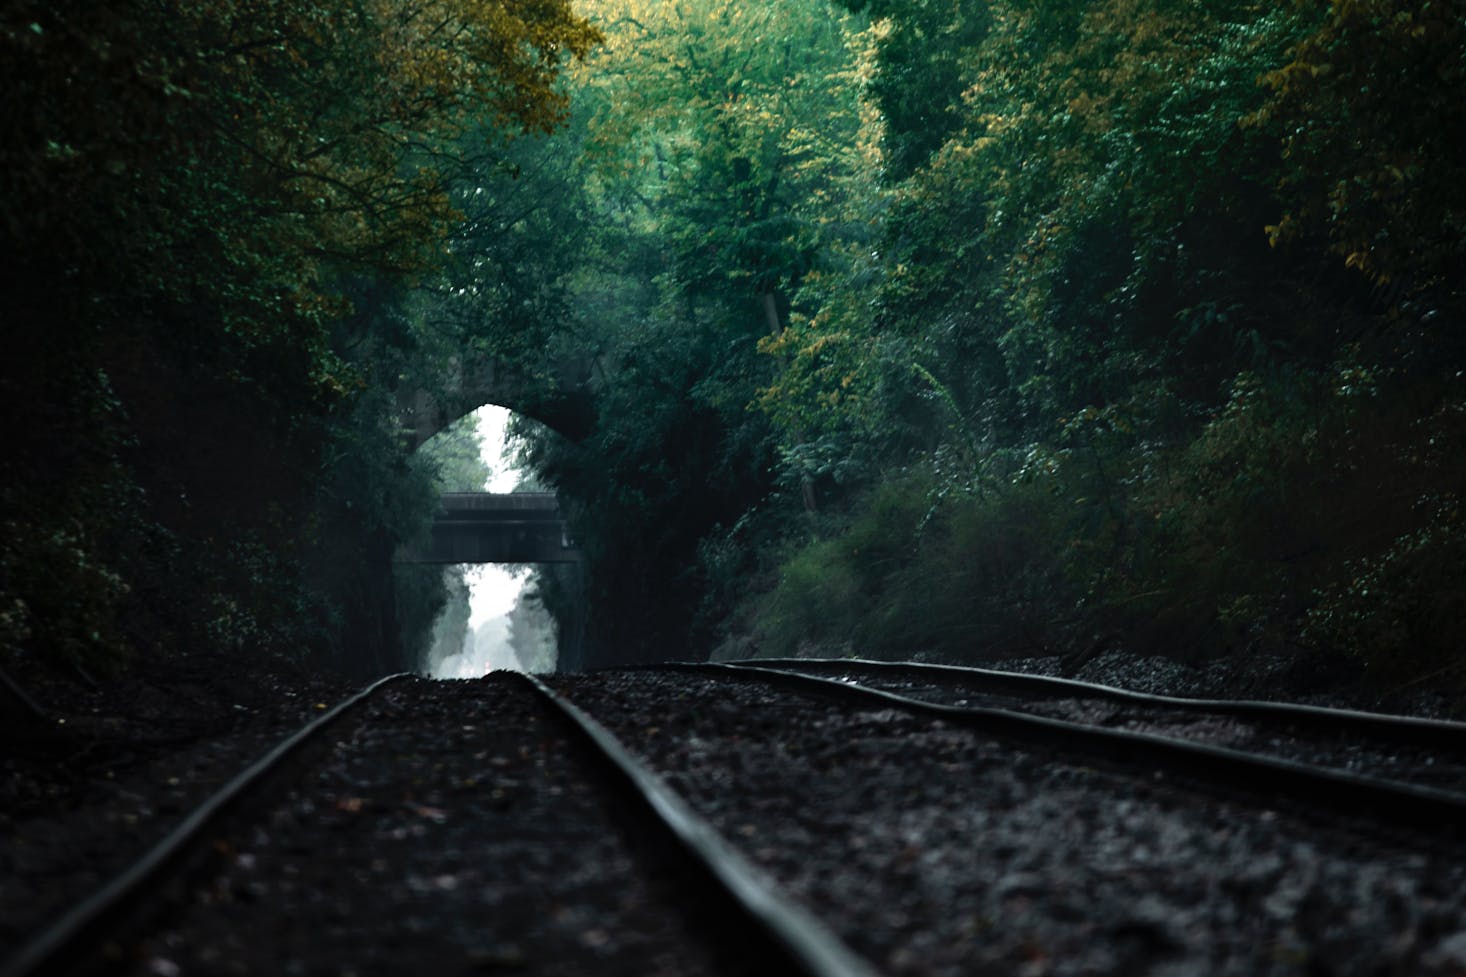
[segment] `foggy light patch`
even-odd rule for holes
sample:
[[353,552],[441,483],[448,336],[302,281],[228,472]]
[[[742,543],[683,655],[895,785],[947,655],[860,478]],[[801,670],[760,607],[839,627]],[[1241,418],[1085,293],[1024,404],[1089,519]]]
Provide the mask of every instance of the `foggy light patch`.
[[465,576],[469,588],[471,609],[467,632],[460,652],[443,659],[433,676],[447,679],[462,678],[475,678],[494,670],[505,669],[521,671],[525,669],[510,642],[511,632],[510,615],[519,599],[528,577],[528,571],[512,572],[503,566],[484,564],[468,567]]
[[[435,679],[477,678],[495,669],[546,673],[555,671],[557,656],[557,642],[552,619],[526,587],[530,581],[531,571],[526,567],[491,564],[466,566],[464,576],[469,592],[469,618],[461,646],[438,659],[430,672]],[[519,488],[523,473],[514,466],[507,449],[506,429],[512,412],[502,407],[486,406],[475,412],[481,458],[492,473],[483,491],[507,493]]]

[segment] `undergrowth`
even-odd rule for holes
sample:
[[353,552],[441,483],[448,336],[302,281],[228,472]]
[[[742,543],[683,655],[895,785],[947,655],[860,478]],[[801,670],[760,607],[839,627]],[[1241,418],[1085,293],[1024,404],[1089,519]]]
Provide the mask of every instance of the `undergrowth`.
[[1466,530],[1459,493],[1466,450],[1466,397],[1448,385],[1409,393],[1435,402],[1429,412],[1386,409],[1405,400],[1388,378],[1360,386],[1361,370],[1337,368],[1313,373],[1235,377],[1227,401],[1190,436],[1161,446],[1122,425],[1086,420],[1092,431],[1073,437],[1073,425],[1047,444],[972,460],[957,491],[950,463],[927,458],[898,472],[853,501],[842,526],[786,550],[771,588],[751,603],[754,636],[761,655],[785,655],[814,647],[887,657],[916,655],[957,662],[1046,653],[1073,657],[1106,646],[1197,662],[1245,652],[1305,658],[1345,675],[1363,671],[1385,689],[1428,674],[1462,679],[1466,630],[1458,611],[1466,600]]

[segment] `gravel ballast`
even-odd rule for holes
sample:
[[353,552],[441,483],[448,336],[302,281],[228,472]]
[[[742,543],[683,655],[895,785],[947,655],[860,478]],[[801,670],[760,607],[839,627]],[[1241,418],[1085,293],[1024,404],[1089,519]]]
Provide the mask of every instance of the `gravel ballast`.
[[1365,730],[1351,729],[1346,721],[1300,723],[1274,717],[1235,716],[1228,713],[1119,702],[1098,697],[1041,698],[982,691],[958,676],[941,682],[885,674],[878,668],[842,670],[835,664],[810,673],[816,677],[874,688],[921,701],[964,708],[1004,710],[1080,724],[1165,737],[1253,753],[1357,774],[1466,793],[1466,736],[1452,738],[1450,743],[1415,744],[1403,736],[1393,739]]
[[268,813],[233,832],[221,871],[198,882],[166,924],[131,951],[138,975],[360,975],[519,973],[564,977],[610,974],[686,977],[750,974],[748,962],[717,930],[719,906],[700,888],[689,886],[628,834],[629,816],[527,686],[501,674],[470,682],[397,682],[371,699],[329,750]]
[[[634,672],[559,677],[551,683],[605,723],[752,859],[880,969],[898,975],[1466,975],[1466,857],[1459,844],[1176,787],[1168,780],[1101,769],[889,709],[861,709],[742,682]],[[559,975],[728,973],[730,959],[688,933],[686,897],[658,881],[626,882],[641,858],[621,843],[605,796],[570,773],[574,750],[493,678],[469,683],[408,682],[383,694],[372,725],[341,727],[332,756],[276,810],[226,844],[223,874],[193,887],[202,911],[177,918],[139,944],[136,974],[522,973]],[[133,713],[72,712],[69,723],[93,730],[63,743],[89,752],[47,775],[39,760],[11,757],[5,769],[17,804],[7,810],[0,891],[12,942],[133,857],[213,783],[222,782],[287,731],[352,689],[305,684],[207,688],[175,715],[142,701]]]
[[15,734],[0,758],[0,958],[7,959],[23,941],[143,855],[219,787],[285,737],[354,691],[357,683],[338,676],[305,671],[280,657],[180,655],[139,664],[124,676],[90,687],[37,683],[40,703],[48,713],[46,726]]
[[1145,655],[1110,649],[1074,667],[1059,655],[975,662],[965,661],[952,664],[975,664],[1001,670],[1067,677],[1086,682],[1155,694],[1199,698],[1270,700],[1434,718],[1466,719],[1463,701],[1458,693],[1421,680],[1381,688],[1381,680],[1357,673],[1335,661],[1329,666],[1309,658],[1262,654],[1235,654],[1193,664],[1157,655]]
[[1147,777],[1100,771],[891,710],[856,710],[761,687],[664,674],[611,673],[556,681],[557,687],[598,716],[787,888],[880,967],[902,975],[1359,974],[1457,975],[1466,972],[1466,858],[1442,842],[1185,791]]

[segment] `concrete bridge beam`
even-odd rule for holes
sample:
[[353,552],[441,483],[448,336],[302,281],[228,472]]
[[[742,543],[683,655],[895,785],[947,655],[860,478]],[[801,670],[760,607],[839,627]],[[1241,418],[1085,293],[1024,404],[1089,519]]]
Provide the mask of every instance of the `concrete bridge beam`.
[[443,495],[428,538],[400,548],[396,557],[396,562],[436,564],[490,563],[576,563],[582,555],[570,539],[554,493],[452,493]]

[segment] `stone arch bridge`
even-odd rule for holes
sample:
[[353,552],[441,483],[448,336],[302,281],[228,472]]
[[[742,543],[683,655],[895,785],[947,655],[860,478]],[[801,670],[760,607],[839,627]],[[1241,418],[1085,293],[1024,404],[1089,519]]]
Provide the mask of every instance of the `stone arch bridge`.
[[584,356],[547,365],[539,370],[511,369],[492,361],[469,364],[457,363],[434,389],[409,390],[399,395],[399,426],[408,449],[415,452],[429,439],[477,409],[490,405],[501,406],[540,422],[575,442],[588,436],[596,421],[596,409],[590,385],[592,359]]
[[[509,369],[490,360],[471,364],[456,363],[434,390],[413,390],[399,398],[399,419],[405,445],[414,452],[438,433],[484,405],[502,406],[538,421],[575,442],[589,435],[597,415],[590,388],[591,358],[560,361],[538,370]],[[480,563],[579,563],[581,553],[572,543],[554,493],[444,493],[428,537],[398,547],[394,562],[445,564]]]

